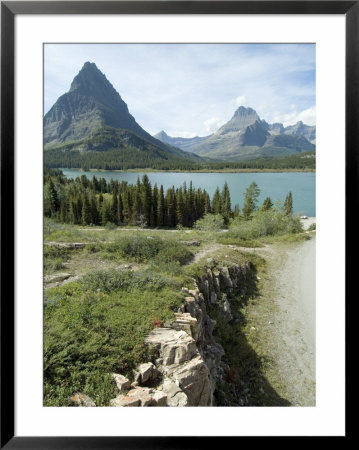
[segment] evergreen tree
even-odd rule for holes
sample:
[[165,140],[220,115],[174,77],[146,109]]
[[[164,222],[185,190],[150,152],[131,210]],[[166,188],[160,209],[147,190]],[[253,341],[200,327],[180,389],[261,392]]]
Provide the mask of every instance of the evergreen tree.
[[89,225],[91,222],[91,210],[89,201],[86,192],[84,192],[82,198],[82,210],[81,219],[82,225]]
[[273,204],[270,197],[266,197],[260,209],[263,211],[267,211],[271,209],[273,206]]
[[98,210],[96,195],[94,188],[91,192],[90,197],[90,201],[91,219],[91,223],[95,224],[96,225],[100,224],[100,218]]
[[240,208],[238,204],[236,204],[234,209],[233,216],[234,218],[238,218],[240,215]]
[[260,192],[258,185],[254,182],[252,182],[248,188],[246,190],[245,194],[245,198],[243,210],[243,216],[247,221],[250,217],[253,211],[256,209]]
[[142,178],[141,195],[142,211],[145,217],[146,223],[146,225],[150,225],[151,221],[151,217],[152,197],[152,190],[150,182],[148,177],[145,173]]
[[211,213],[211,209],[210,198],[207,192],[204,192],[203,197],[204,195],[204,207],[203,214],[205,215]]
[[217,187],[212,200],[212,205],[211,207],[213,214],[221,214],[222,212],[222,201],[220,193],[219,188]]
[[172,188],[168,189],[166,193],[165,203],[166,211],[166,219],[165,224],[170,227],[175,227],[177,223],[176,220],[176,202],[174,188],[173,186]]
[[123,224],[124,222],[123,205],[122,196],[123,195],[119,194],[118,199],[118,213],[117,215],[118,219],[118,223]]
[[111,206],[110,221],[116,224],[118,224],[118,200],[117,191],[115,188],[112,193]]
[[231,214],[231,203],[230,194],[227,182],[225,182],[221,195],[222,205],[222,214],[224,221],[225,225],[228,225]]
[[109,222],[111,222],[112,216],[111,206],[109,202],[104,200],[102,204],[101,213],[101,223],[103,226],[107,224]]
[[48,193],[49,205],[50,215],[54,215],[60,208],[60,204],[58,196],[57,191],[51,178],[50,178],[48,186]]
[[185,211],[185,201],[182,188],[179,188],[177,192],[176,214],[177,218],[177,222],[182,225],[185,226],[187,225],[187,219]]
[[158,197],[159,193],[158,188],[156,182],[153,188],[152,195],[151,218],[151,225],[152,227],[156,227],[158,223],[157,214],[158,216]]
[[158,196],[157,216],[157,223],[159,227],[163,227],[165,224],[165,203],[163,186],[161,184]]
[[293,212],[293,201],[292,194],[293,193],[289,192],[285,199],[283,206],[283,210],[286,215],[288,216],[292,214]]

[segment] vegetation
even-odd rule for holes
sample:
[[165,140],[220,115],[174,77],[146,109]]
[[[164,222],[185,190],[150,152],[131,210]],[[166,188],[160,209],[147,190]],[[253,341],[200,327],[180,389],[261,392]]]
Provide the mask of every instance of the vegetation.
[[[64,269],[76,278],[60,286],[47,281],[44,300],[44,404],[50,406],[65,406],[69,404],[69,397],[78,391],[88,395],[99,405],[108,405],[109,400],[115,396],[114,387],[110,374],[116,372],[132,377],[132,370],[139,363],[152,358],[144,344],[144,336],[155,326],[161,326],[171,318],[183,301],[182,286],[192,287],[193,277],[201,272],[207,253],[217,252],[218,260],[227,263],[252,261],[259,270],[264,262],[255,255],[232,250],[227,246],[260,247],[270,239],[306,236],[302,231],[299,219],[279,205],[274,206],[268,197],[260,207],[257,201],[259,187],[252,184],[245,193],[252,210],[248,216],[236,207],[232,209],[228,187],[216,191],[212,201],[204,191],[184,186],[178,189],[170,189],[165,193],[162,187],[151,186],[146,176],[134,186],[101,179],[81,177],[75,180],[67,180],[59,170],[50,169],[45,172],[44,199],[45,220],[44,225],[44,268],[47,275]],[[232,332],[213,310],[213,316],[217,321],[217,336],[226,347],[227,361],[233,368],[233,380],[249,375],[235,356],[234,347],[239,341],[241,324],[233,325]],[[85,244],[84,248],[72,249],[52,243],[81,242]],[[154,229],[160,225],[172,227],[173,232]],[[245,297],[237,300],[239,315]],[[89,222],[106,226],[86,226]],[[132,227],[128,229],[118,226],[119,223]],[[245,357],[243,345],[240,357]],[[176,218],[171,223],[169,217]]]
[[192,227],[197,220],[212,212],[223,215],[224,223],[228,223],[232,214],[229,190],[226,183],[223,188],[222,193],[216,192],[212,205],[209,196],[205,190],[192,188],[192,183],[187,187],[185,182],[179,189],[173,187],[164,192],[162,184],[159,188],[156,184],[152,187],[147,175],[143,176],[142,181],[138,179],[136,185],[130,185],[126,182],[111,181],[107,183],[104,178],[98,179],[94,176],[91,181],[84,175],[74,180],[66,179],[61,171],[52,169],[46,171],[44,181],[44,214],[61,222],[86,225],[105,225],[110,222],[119,225],[136,225],[142,227],[175,227],[179,225],[186,227]]
[[[142,169],[151,168],[157,170],[190,171],[225,171],[248,170],[252,171],[277,170],[294,170],[298,171],[303,170],[315,170],[316,164],[315,151],[313,151],[284,156],[263,156],[255,159],[251,159],[240,161],[221,161],[207,160],[203,159],[199,161],[177,158],[175,154],[171,159],[159,158],[148,152],[141,152],[141,150],[134,148],[122,148],[110,149],[105,152],[93,150],[94,151],[81,152],[72,148],[70,143],[63,146],[44,151],[44,163],[46,168],[80,168],[84,170],[94,169],[115,170],[121,170]],[[126,158],[123,157],[125,151],[126,153]],[[271,154],[267,150],[267,155]]]

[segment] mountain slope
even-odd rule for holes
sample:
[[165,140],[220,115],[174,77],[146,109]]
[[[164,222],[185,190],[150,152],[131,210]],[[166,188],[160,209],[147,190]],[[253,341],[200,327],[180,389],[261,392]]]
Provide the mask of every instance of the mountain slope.
[[206,157],[233,161],[266,156],[279,156],[288,155],[298,152],[315,150],[315,146],[304,137],[302,133],[310,134],[315,128],[304,125],[285,128],[283,125],[278,123],[270,125],[259,117],[255,110],[241,106],[235,112],[232,118],[215,133],[207,139],[201,142],[197,146],[192,147],[192,151],[202,157]]
[[191,151],[198,145],[202,142],[209,138],[212,135],[201,137],[197,136],[192,138],[174,137],[168,136],[163,130],[157,134],[153,137],[159,140],[170,145],[181,149],[185,151]]
[[314,144],[316,141],[316,128],[315,126],[311,126],[305,125],[302,121],[298,121],[295,125],[286,127],[283,131],[284,134],[293,135],[295,134],[300,135],[307,139],[310,142]]
[[[59,98],[44,118],[44,146],[46,150],[53,148],[59,149],[63,144],[71,143],[71,149],[83,152],[88,151],[105,151],[109,149],[122,148],[126,147],[131,148],[146,147],[150,142],[152,151],[157,148],[157,154],[166,159],[172,158],[198,160],[198,156],[188,153],[164,143],[153,137],[140,126],[129,112],[127,105],[104,75],[94,63],[86,62],[71,84],[70,90]],[[106,136],[99,140],[99,133],[105,131],[112,135],[111,146]],[[126,138],[120,133],[116,133],[110,129],[127,130]],[[65,151],[68,147],[64,146],[61,150]],[[133,143],[128,146],[128,139]],[[84,138],[87,142],[84,147]],[[131,138],[130,133],[134,134]]]

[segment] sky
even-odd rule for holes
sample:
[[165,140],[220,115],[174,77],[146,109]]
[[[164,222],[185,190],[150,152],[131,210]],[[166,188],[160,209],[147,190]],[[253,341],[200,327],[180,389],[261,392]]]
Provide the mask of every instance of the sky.
[[300,120],[309,125],[315,125],[316,116],[315,99],[315,44],[44,44],[44,113],[48,111],[60,96],[69,90],[72,81],[86,61],[94,62],[119,93],[138,123],[152,135],[164,130],[170,136],[192,137],[210,135],[230,119],[239,106],[249,106],[257,111],[260,117],[269,123],[280,122],[286,126],[294,124]]

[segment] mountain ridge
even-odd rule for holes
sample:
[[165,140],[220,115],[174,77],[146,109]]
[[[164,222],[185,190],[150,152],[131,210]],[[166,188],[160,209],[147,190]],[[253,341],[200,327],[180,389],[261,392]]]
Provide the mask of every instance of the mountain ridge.
[[177,146],[187,151],[191,151],[203,157],[207,157],[226,160],[245,159],[248,157],[261,157],[266,155],[266,150],[268,155],[275,156],[275,149],[278,148],[278,156],[282,156],[287,150],[287,154],[291,154],[294,152],[310,151],[315,149],[316,127],[307,125],[300,121],[295,124],[286,127],[281,123],[276,123],[270,124],[260,118],[256,111],[249,107],[240,106],[234,113],[231,119],[223,125],[214,133],[208,137],[199,138],[196,140],[185,138],[172,138],[163,131],[155,135],[158,139],[162,140],[164,135],[167,142],[171,142],[171,139],[176,139]]

